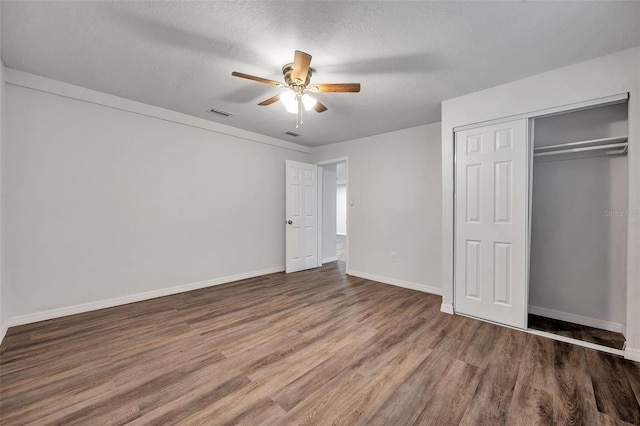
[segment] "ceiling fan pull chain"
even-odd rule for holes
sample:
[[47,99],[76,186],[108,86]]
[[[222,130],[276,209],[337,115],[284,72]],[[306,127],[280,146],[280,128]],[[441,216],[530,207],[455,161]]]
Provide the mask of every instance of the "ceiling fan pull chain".
[[303,103],[301,99],[301,97],[299,97],[298,102],[298,106],[300,117],[300,125],[304,124],[303,123],[303,116],[304,112]]

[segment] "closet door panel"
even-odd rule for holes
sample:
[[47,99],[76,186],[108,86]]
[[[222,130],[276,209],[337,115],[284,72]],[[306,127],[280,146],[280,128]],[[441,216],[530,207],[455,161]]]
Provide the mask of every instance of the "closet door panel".
[[512,172],[512,161],[507,161],[505,162],[499,162],[495,163],[494,176],[495,187],[494,192],[494,219],[495,223],[511,223],[511,210]]
[[481,283],[480,273],[481,269],[480,265],[481,259],[481,241],[466,241],[465,262],[465,296],[471,298],[480,299],[480,281]]
[[526,328],[526,265],[528,177],[527,120],[519,120],[511,122],[456,132],[456,193],[455,284],[454,307],[457,312],[521,328]]
[[493,291],[494,297],[494,303],[499,303],[507,306],[511,306],[511,269],[512,265],[511,252],[511,244],[507,243],[495,242],[493,255],[494,261],[494,274],[493,279],[494,287]]
[[482,164],[474,164],[472,165],[468,165],[466,172],[467,182],[466,217],[467,223],[481,223],[481,212],[482,208],[481,201],[482,169]]

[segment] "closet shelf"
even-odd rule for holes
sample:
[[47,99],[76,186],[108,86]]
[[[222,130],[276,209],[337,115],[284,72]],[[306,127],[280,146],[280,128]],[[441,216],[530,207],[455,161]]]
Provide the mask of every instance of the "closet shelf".
[[621,136],[573,142],[551,145],[534,148],[534,156],[545,156],[569,153],[577,153],[581,152],[609,150],[603,154],[610,155],[617,155],[626,153],[628,146],[628,136]]

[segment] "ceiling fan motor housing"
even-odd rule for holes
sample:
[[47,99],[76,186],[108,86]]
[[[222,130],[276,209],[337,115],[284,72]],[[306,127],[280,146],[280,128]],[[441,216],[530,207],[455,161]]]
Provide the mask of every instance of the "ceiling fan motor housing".
[[284,76],[284,80],[287,85],[293,90],[297,93],[301,93],[306,87],[310,82],[310,80],[312,73],[310,68],[308,72],[306,78],[304,82],[296,81],[293,77],[293,70],[294,64],[290,63],[283,66],[282,71]]

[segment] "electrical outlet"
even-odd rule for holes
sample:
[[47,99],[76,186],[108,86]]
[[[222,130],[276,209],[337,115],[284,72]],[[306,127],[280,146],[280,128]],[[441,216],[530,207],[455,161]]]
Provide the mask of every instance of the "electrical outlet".
[[396,262],[397,259],[396,254],[395,252],[390,252],[389,259],[392,262]]

